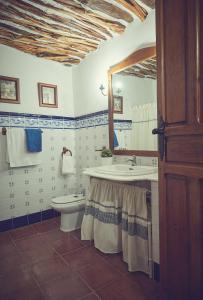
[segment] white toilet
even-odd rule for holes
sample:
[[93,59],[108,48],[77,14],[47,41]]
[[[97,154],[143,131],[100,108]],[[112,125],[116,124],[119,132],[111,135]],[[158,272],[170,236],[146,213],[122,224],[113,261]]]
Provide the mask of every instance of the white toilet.
[[60,230],[64,232],[68,232],[77,229],[81,227],[81,225],[84,213],[85,203],[85,196],[82,194],[73,194],[69,195],[53,198],[51,203],[51,207],[55,210],[61,213],[61,221]]

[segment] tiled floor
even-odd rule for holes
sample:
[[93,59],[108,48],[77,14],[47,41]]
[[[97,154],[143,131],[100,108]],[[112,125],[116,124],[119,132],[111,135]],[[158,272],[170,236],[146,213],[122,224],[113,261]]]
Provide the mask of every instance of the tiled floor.
[[59,223],[57,219],[54,219],[44,222],[24,227],[0,234],[0,299],[7,300],[39,300],[44,299],[63,300],[73,300],[77,299],[92,300],[100,299],[111,300],[163,300],[158,283],[148,279],[143,273],[136,273],[132,274],[127,271],[127,265],[123,262],[121,254],[111,255],[102,254],[89,243],[80,240],[80,231],[76,231],[69,233],[62,233],[59,229]]

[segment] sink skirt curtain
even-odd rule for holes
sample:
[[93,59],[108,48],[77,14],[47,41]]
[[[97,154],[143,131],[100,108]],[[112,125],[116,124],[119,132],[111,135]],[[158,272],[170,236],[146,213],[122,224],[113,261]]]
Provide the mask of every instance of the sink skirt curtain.
[[151,224],[148,219],[147,206],[147,189],[138,187],[132,185],[122,184],[100,179],[92,178],[91,181],[89,195],[87,199],[85,211],[81,229],[81,236],[82,240],[93,240],[96,248],[105,253],[114,253],[123,252],[123,259],[128,265],[128,271],[142,271],[149,274],[151,273]]

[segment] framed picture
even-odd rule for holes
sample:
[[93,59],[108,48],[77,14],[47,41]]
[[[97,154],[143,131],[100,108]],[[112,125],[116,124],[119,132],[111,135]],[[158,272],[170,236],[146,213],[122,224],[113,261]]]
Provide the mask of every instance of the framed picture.
[[114,96],[113,99],[113,107],[114,113],[121,114],[123,113],[123,97],[121,96]]
[[19,104],[20,103],[19,84],[19,79],[17,78],[2,76],[0,76],[0,102],[11,103],[15,104]]
[[57,86],[55,85],[42,83],[38,83],[38,91],[39,101],[39,105],[43,107],[58,107],[57,94]]

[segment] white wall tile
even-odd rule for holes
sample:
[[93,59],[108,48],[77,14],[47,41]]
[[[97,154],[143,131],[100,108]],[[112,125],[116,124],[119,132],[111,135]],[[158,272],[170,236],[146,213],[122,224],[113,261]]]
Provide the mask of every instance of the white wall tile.
[[[37,166],[33,166],[9,169],[7,163],[7,170],[4,170],[0,167],[0,220],[8,219],[12,216],[20,216],[31,213],[50,208],[50,202],[52,197],[60,196],[64,194],[64,184],[68,185],[65,189],[66,195],[71,191],[75,192],[76,186],[76,175],[64,176],[61,173],[61,159],[62,147],[65,146],[73,151],[73,157],[76,158],[75,147],[75,130],[51,129],[43,129],[43,142],[42,163]],[[0,166],[5,163],[1,159]],[[5,152],[6,148],[0,148]]]

